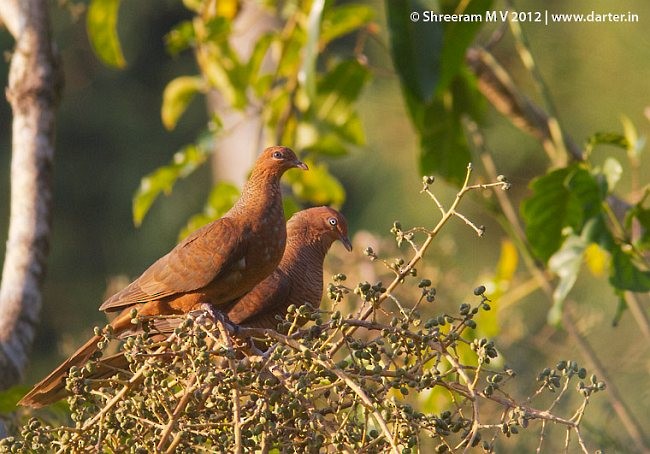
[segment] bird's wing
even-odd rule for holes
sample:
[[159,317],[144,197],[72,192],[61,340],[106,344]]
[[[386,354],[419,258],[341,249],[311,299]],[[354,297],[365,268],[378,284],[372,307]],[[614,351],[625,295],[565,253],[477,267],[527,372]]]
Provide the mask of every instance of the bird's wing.
[[273,319],[277,311],[276,308],[283,306],[290,297],[291,291],[291,283],[290,279],[283,271],[278,268],[274,272],[247,294],[231,306],[227,313],[229,320],[236,324],[246,324],[246,322],[258,316]]
[[104,311],[115,311],[133,305],[167,297],[176,294],[194,291],[203,288],[243,258],[246,250],[245,234],[232,218],[222,218],[196,231],[179,244],[174,249],[151,265],[143,274],[124,289],[105,301],[99,308]]

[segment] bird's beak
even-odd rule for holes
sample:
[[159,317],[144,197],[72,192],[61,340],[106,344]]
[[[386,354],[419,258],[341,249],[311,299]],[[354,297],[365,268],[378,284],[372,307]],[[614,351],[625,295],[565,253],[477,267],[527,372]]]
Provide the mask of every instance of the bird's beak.
[[309,170],[308,166],[303,162],[298,160],[297,159],[294,163],[294,167],[299,168],[303,170]]
[[353,250],[352,244],[350,240],[347,236],[342,235],[340,237],[340,241],[349,252]]

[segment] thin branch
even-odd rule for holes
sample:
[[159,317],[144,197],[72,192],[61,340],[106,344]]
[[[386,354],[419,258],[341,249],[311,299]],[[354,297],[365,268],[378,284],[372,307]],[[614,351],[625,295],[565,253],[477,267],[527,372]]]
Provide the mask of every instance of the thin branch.
[[[565,309],[563,321],[564,327],[580,349],[582,354],[596,371],[597,375],[601,377],[608,386],[607,398],[622,422],[624,427],[639,449],[643,452],[648,449],[643,440],[642,431],[638,423],[624,403],[612,382],[601,365],[595,353],[584,339],[580,337],[571,318],[567,315]],[[551,301],[553,300],[553,291],[549,277],[534,260],[526,242],[523,229],[511,201],[497,190],[497,199],[504,214],[512,227],[518,249],[528,270],[537,280],[546,297]],[[487,150],[481,135],[477,128],[472,128],[470,132],[475,146],[479,149],[484,166],[489,177],[495,177],[496,170],[490,154]]]

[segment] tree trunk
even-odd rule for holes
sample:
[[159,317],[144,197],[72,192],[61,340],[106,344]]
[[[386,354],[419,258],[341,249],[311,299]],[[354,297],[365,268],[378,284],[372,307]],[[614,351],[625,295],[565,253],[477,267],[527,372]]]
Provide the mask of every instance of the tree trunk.
[[11,58],[6,94],[13,110],[10,214],[8,238],[0,288],[0,389],[6,389],[19,381],[26,366],[41,306],[41,291],[46,268],[46,260],[49,248],[52,174],[55,128],[55,110],[61,90],[62,80],[51,36],[48,7],[46,0],[0,0],[0,20],[16,40],[15,49]]

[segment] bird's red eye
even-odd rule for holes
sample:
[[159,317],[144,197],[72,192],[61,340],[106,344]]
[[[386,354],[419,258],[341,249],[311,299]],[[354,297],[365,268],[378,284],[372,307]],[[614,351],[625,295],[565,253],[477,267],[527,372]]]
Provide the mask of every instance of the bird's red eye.
[[328,221],[330,225],[335,226],[336,226],[338,222],[337,221],[335,218],[329,218]]
[[283,156],[281,152],[277,151],[273,153],[272,156],[275,159],[279,159],[283,158]]

